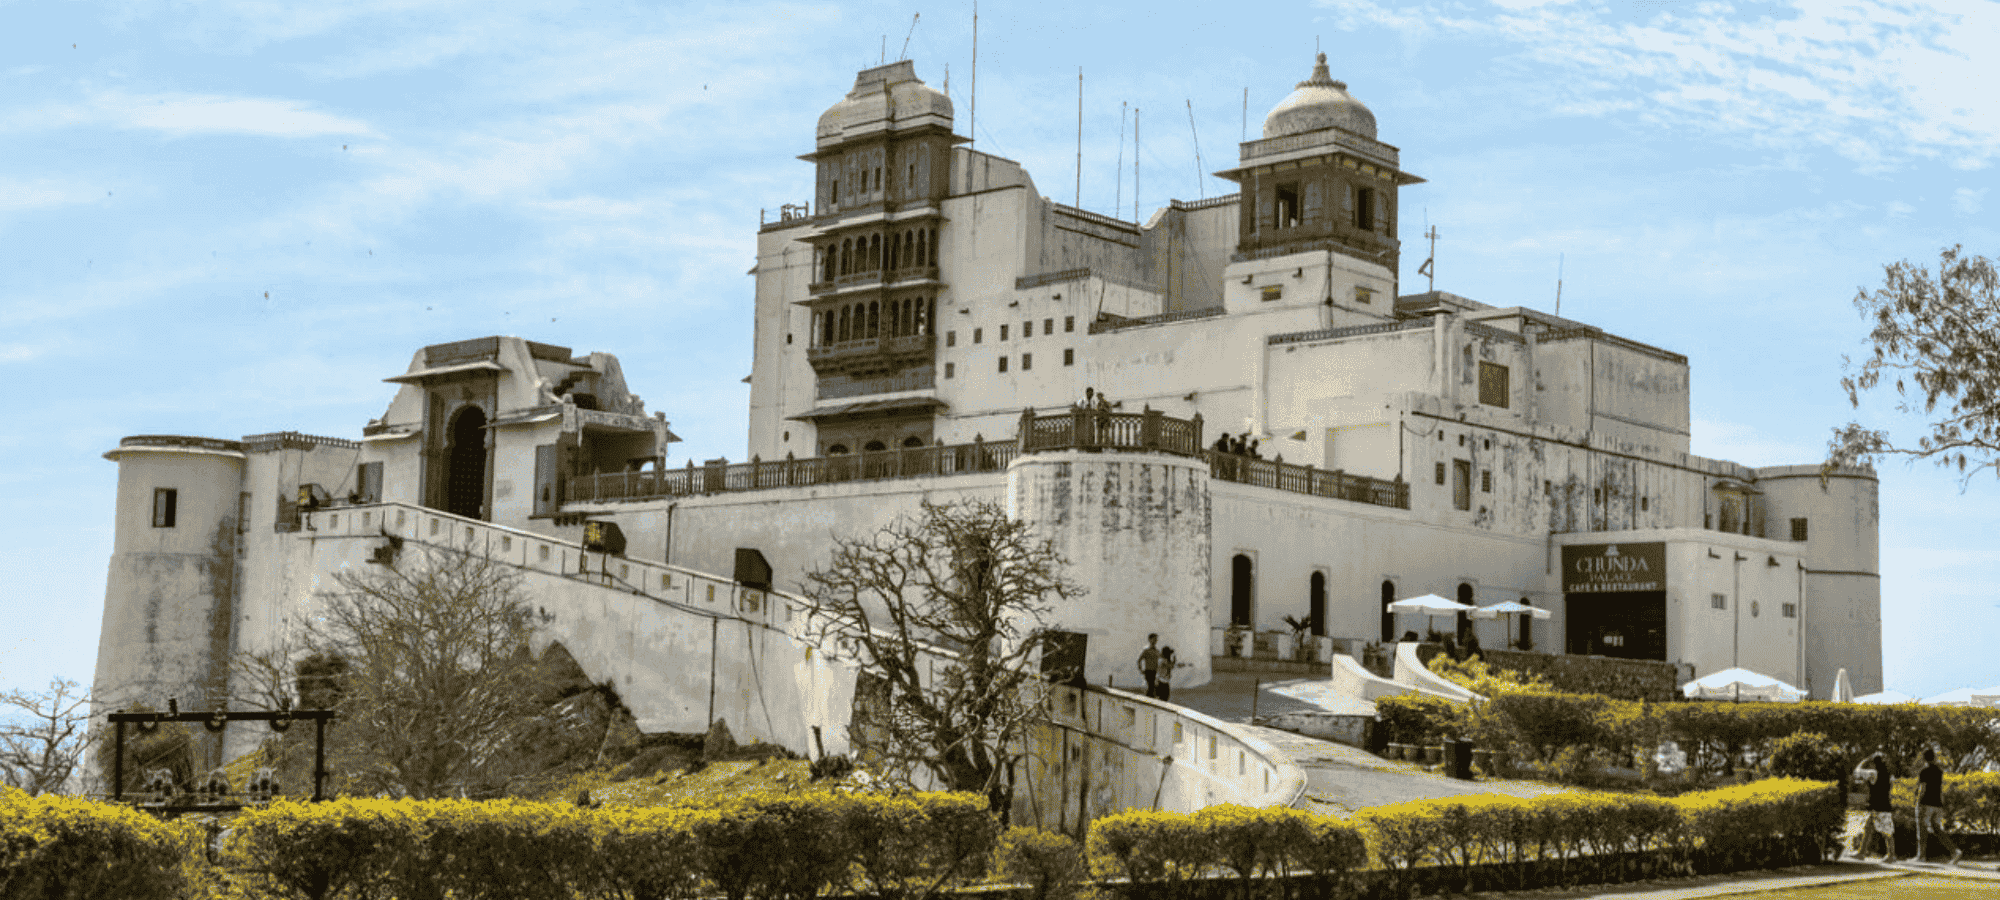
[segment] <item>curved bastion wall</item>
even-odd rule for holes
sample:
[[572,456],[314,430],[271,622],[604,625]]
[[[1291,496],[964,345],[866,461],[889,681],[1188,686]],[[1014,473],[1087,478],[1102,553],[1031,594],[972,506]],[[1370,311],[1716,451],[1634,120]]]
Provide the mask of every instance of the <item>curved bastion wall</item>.
[[1024,454],[1008,466],[1006,514],[1028,523],[1070,562],[1069,577],[1085,590],[1084,595],[1057,605],[1048,616],[1049,627],[1088,635],[1084,677],[1091,683],[1142,687],[1137,661],[1149,633],[1158,633],[1160,646],[1175,648],[1180,666],[1172,677],[1176,685],[1201,685],[1211,678],[1208,648],[1211,526],[1210,478],[1207,464],[1199,458],[1162,453],[1069,451]]

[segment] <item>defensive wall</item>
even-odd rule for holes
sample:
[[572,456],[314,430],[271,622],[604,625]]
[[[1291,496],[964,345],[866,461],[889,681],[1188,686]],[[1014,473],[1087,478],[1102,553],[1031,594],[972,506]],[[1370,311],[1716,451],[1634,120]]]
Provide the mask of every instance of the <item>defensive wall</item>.
[[[539,641],[563,643],[593,681],[612,684],[645,732],[699,732],[722,720],[741,739],[759,739],[810,755],[816,726],[829,754],[850,751],[847,733],[858,671],[854,660],[812,642],[806,628],[807,602],[794,594],[764,591],[680,566],[589,552],[549,537],[398,502],[304,512],[300,531],[284,536],[280,571],[293,609],[309,610],[339,571],[364,572],[381,548],[402,542],[395,555],[408,560],[421,546],[467,552],[506,564],[521,574],[523,592],[540,618]],[[1108,812],[1134,807],[1189,811],[1217,803],[1288,806],[1304,795],[1304,772],[1267,743],[1191,710],[1118,691],[1056,687],[1049,692],[1050,720],[1031,734],[1028,763],[1018,774],[1017,819],[1071,828]]]

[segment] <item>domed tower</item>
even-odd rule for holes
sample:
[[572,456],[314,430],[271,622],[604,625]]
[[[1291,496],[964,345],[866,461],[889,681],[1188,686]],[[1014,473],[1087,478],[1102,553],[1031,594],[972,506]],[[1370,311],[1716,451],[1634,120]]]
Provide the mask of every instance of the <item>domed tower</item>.
[[[882,384],[929,384],[935,362],[935,321],[939,296],[947,287],[938,275],[944,222],[940,206],[950,190],[952,148],[963,139],[953,134],[953,105],[949,98],[916,78],[912,61],[904,60],[859,72],[853,89],[819,118],[815,151],[801,158],[817,163],[813,230],[802,238],[813,247],[813,272],[805,304],[812,312],[806,357],[817,379],[818,397],[842,397],[878,391]],[[872,441],[930,443],[932,405],[918,402],[815,420],[819,454],[862,449]]]
[[[114,540],[93,690],[94,713],[99,715],[138,703],[164,710],[169,699],[177,699],[184,711],[224,708],[227,700],[237,552],[245,454],[240,442],[196,437],[149,435],[128,437],[104,456],[119,464]],[[219,744],[197,729],[197,766],[219,764]]]
[[1310,76],[1266,116],[1261,139],[1241,144],[1239,166],[1216,174],[1242,185],[1237,261],[1329,249],[1395,272],[1398,264],[1397,189],[1424,180],[1401,170],[1398,148],[1378,141],[1375,115],[1349,92],[1345,83],[1331,78],[1325,53],[1320,53]]

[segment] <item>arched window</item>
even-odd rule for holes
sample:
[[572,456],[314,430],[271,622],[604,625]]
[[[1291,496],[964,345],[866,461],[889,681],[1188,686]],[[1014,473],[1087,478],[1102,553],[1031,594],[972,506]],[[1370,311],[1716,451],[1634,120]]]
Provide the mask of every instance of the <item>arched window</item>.
[[1248,555],[1239,553],[1232,558],[1231,606],[1230,621],[1232,625],[1248,626],[1252,624],[1253,608],[1253,595],[1254,563]]
[[825,310],[821,315],[821,342],[822,346],[834,343],[835,313],[831,310]]
[[851,307],[844,307],[840,310],[837,340],[843,343],[851,339]]
[[[1468,640],[1471,630],[1469,614],[1465,612],[1458,612],[1456,616],[1456,640],[1462,644]],[[1474,590],[1473,586],[1468,583],[1462,583],[1458,586],[1457,595],[1458,602],[1468,605],[1475,605]]]
[[910,436],[903,440],[900,446],[911,449],[921,448],[925,445],[922,437]]
[[852,258],[852,239],[842,241],[839,264],[839,275],[850,275]]
[[1314,636],[1324,636],[1326,632],[1326,577],[1324,572],[1314,570],[1309,581],[1308,614],[1310,622],[1310,633]]
[[879,271],[881,267],[881,236],[878,234],[871,237],[870,242],[870,253],[869,257],[870,269]]
[[448,431],[449,441],[445,512],[470,518],[483,518],[487,463],[486,428],[487,418],[483,410],[476,406],[467,406],[454,416]]
[[934,335],[935,321],[935,297],[928,298],[925,319],[925,335]]
[[836,443],[828,447],[826,452],[828,456],[846,455],[850,452],[846,445]]
[[877,440],[867,442],[862,449],[866,452],[878,452],[885,451],[887,448],[883,442]]
[[937,237],[934,229],[927,229],[929,240],[929,246],[928,265],[937,266]]
[[1391,581],[1386,580],[1381,583],[1380,591],[1381,621],[1381,639],[1383,643],[1389,643],[1397,640],[1395,614],[1390,610],[1390,606],[1396,599],[1395,584]]
[[902,251],[901,242],[901,234],[899,233],[892,235],[890,245],[890,263],[889,268],[893,270],[901,268],[901,255]]
[[916,264],[921,266],[926,264],[925,257],[927,243],[926,238],[926,232],[920,229],[917,232],[916,244],[917,248],[917,257]]
[[874,338],[878,336],[880,317],[879,303],[871,301],[868,306],[865,338]]

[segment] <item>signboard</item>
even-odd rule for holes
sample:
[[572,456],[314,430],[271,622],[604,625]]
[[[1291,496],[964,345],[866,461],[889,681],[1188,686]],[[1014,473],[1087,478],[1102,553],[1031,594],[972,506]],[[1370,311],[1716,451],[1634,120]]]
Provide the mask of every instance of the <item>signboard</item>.
[[1562,547],[1562,589],[1567,593],[1639,592],[1664,591],[1666,582],[1665,546],[1663,542],[1644,543],[1575,545]]

